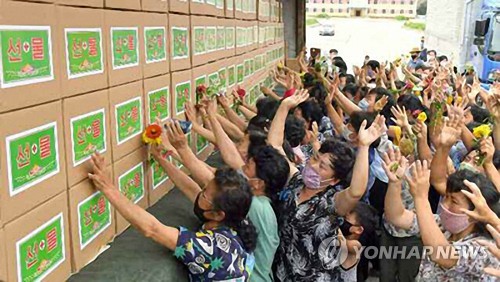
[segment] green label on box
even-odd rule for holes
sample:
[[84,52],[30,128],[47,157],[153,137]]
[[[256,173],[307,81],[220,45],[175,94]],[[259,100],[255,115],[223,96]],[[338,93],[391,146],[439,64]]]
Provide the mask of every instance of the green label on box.
[[245,73],[245,68],[243,64],[239,64],[238,66],[237,64],[237,83],[242,83],[244,81]]
[[249,76],[250,76],[251,72],[250,64],[250,60],[245,60],[244,63],[245,70],[244,74],[245,78]]
[[245,29],[240,27],[237,27],[236,32],[236,41],[237,47],[241,47],[245,45],[244,39],[244,35]]
[[142,133],[143,129],[142,114],[142,102],[141,97],[137,97],[119,104],[115,106],[116,125],[117,137],[117,141],[118,145],[119,145]]
[[220,9],[224,9],[224,0],[216,0],[216,8]]
[[189,81],[185,81],[187,82],[183,82],[176,85],[175,90],[176,111],[176,115],[178,115],[184,113],[184,107],[187,102],[191,100],[190,98],[191,90],[191,82]]
[[235,65],[228,67],[228,86],[230,87],[234,85],[236,81],[235,82],[236,77],[235,72]]
[[168,180],[168,176],[166,173],[157,161],[153,159],[151,162],[151,168],[152,174],[151,172],[152,178],[152,184],[153,190],[157,188],[166,181]]
[[17,275],[17,280],[22,282],[41,281],[58,267],[65,259],[64,221],[62,212],[56,216],[17,242],[16,241]]
[[205,27],[195,27],[194,30],[194,37],[195,43],[194,54],[196,55],[205,53],[206,51],[205,31]]
[[209,52],[213,51],[217,49],[217,31],[216,27],[207,27],[205,32],[206,44],[206,50]]
[[49,81],[54,79],[51,44],[51,28],[48,26],[0,26],[0,51],[1,55],[0,62],[0,88],[6,88]]
[[103,73],[104,69],[102,45],[102,33],[100,28],[90,29],[77,29],[67,28],[65,32],[67,62],[67,73],[69,79],[81,77],[96,74]]
[[221,89],[225,89],[223,88],[227,87],[227,69],[225,68],[223,68],[218,71],[219,80]]
[[197,146],[196,144],[197,152],[198,154],[202,152],[209,144],[207,140],[202,136],[198,134],[197,137]]
[[139,64],[139,57],[138,34],[138,28],[134,27],[119,27],[121,28],[111,27],[111,44],[113,52],[112,55],[112,63],[113,69],[121,69],[136,66]]
[[57,132],[57,126],[55,122],[32,129],[6,138],[8,167],[9,189],[11,197],[51,177],[59,172],[59,164]]
[[188,30],[187,28],[179,27],[172,27],[172,49],[173,59],[181,59],[188,58],[189,56],[189,45]]
[[213,5],[215,6],[216,4],[216,0],[206,0],[206,4]]
[[119,177],[119,189],[123,195],[125,195],[128,199],[134,203],[139,202],[144,196],[145,191],[144,184],[144,173],[143,164],[142,162],[137,165],[126,172]]
[[[206,75],[202,75],[204,76],[201,76],[195,79],[195,88],[196,88],[201,85],[205,85],[206,87]],[[197,94],[196,97],[196,103],[200,103],[199,102],[200,96],[199,98]]]
[[243,13],[247,13],[248,11],[248,0],[242,0],[241,7],[241,9]]
[[100,191],[98,191],[78,204],[78,217],[80,241],[80,249],[82,250],[89,244],[111,224],[111,212],[110,203]]
[[226,27],[225,30],[226,39],[225,37],[226,43],[226,49],[229,49],[234,48],[234,43],[235,45],[234,38],[235,40],[234,35],[235,30],[234,27]]
[[216,73],[209,74],[208,77],[209,85],[211,86],[215,86],[219,85],[220,81],[219,79],[219,75],[218,72],[214,72]]
[[242,11],[242,0],[235,0],[235,10],[238,11]]
[[217,49],[220,50],[221,50],[225,49],[226,42],[225,41],[225,27],[217,27]]
[[226,1],[226,9],[230,11],[234,10],[233,9],[233,1],[231,0],[230,1]]
[[151,63],[163,61],[166,61],[166,55],[167,57],[166,48],[166,32],[165,27],[144,27],[144,35],[146,50],[146,63]]
[[81,116],[73,117],[70,122],[73,161],[73,166],[75,167],[88,160],[94,152],[102,153],[106,151],[106,139],[105,116],[104,108]]
[[162,121],[168,118],[169,114],[169,87],[165,87],[160,89],[159,89],[148,92],[148,108],[149,110],[148,123],[151,124],[155,122],[157,117]]

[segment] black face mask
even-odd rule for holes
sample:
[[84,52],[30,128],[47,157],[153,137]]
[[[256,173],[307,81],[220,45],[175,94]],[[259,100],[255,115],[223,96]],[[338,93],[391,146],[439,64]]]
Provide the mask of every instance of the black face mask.
[[339,227],[344,237],[351,235],[350,228],[354,225],[348,222],[348,221],[344,219],[343,224]]
[[199,199],[202,193],[203,192],[200,192],[197,197],[195,201],[193,211],[200,221],[204,223],[208,221],[209,221],[204,215],[205,212],[211,211],[213,210],[203,210],[199,205]]
[[414,60],[419,56],[417,54],[413,54],[412,56],[411,54],[411,58]]

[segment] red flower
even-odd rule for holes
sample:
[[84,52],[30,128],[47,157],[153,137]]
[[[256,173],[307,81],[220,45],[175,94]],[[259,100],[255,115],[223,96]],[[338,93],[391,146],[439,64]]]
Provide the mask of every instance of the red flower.
[[240,88],[239,88],[236,90],[238,95],[241,99],[245,97],[246,93],[246,91],[244,89]]
[[153,125],[149,125],[146,129],[146,136],[151,139],[155,139],[160,137],[162,132],[162,130],[160,126],[156,124],[151,124]]
[[206,93],[206,89],[205,85],[199,85],[196,89],[196,93],[198,94],[202,94]]

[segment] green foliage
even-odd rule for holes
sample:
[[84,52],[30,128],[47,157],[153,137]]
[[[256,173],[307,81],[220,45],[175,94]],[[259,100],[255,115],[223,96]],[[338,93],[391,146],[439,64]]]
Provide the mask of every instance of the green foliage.
[[306,20],[306,24],[307,26],[314,25],[318,24],[318,23],[317,19],[313,18],[309,18],[307,19]]
[[316,14],[316,18],[330,18],[332,17],[328,14],[326,13],[322,13],[317,15]]
[[405,22],[404,26],[411,29],[422,30],[420,31],[425,31],[426,27],[426,24],[424,23],[420,23],[408,21],[406,22]]
[[395,17],[396,20],[401,21],[407,21],[408,19],[408,17],[401,15],[399,15]]

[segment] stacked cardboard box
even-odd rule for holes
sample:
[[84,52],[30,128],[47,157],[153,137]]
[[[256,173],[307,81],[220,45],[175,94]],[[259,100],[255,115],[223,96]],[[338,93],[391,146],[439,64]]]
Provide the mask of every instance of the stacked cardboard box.
[[[80,270],[102,252],[113,238],[127,228],[127,222],[95,188],[88,178],[91,154],[97,150],[105,157],[107,170],[118,189],[132,201],[145,208],[155,203],[174,186],[156,162],[150,162],[141,140],[142,129],[157,120],[164,121],[169,118],[185,119],[184,107],[187,102],[196,102],[195,88],[200,85],[215,85],[228,94],[239,85],[247,90],[247,101],[252,102],[259,98],[259,86],[270,86],[269,70],[284,57],[283,26],[274,15],[280,4],[270,0],[52,0],[23,1],[0,0],[0,125],[0,258],[0,277],[0,281],[40,280],[59,281]],[[189,145],[204,160],[213,149],[208,142],[193,132],[188,135]]]

